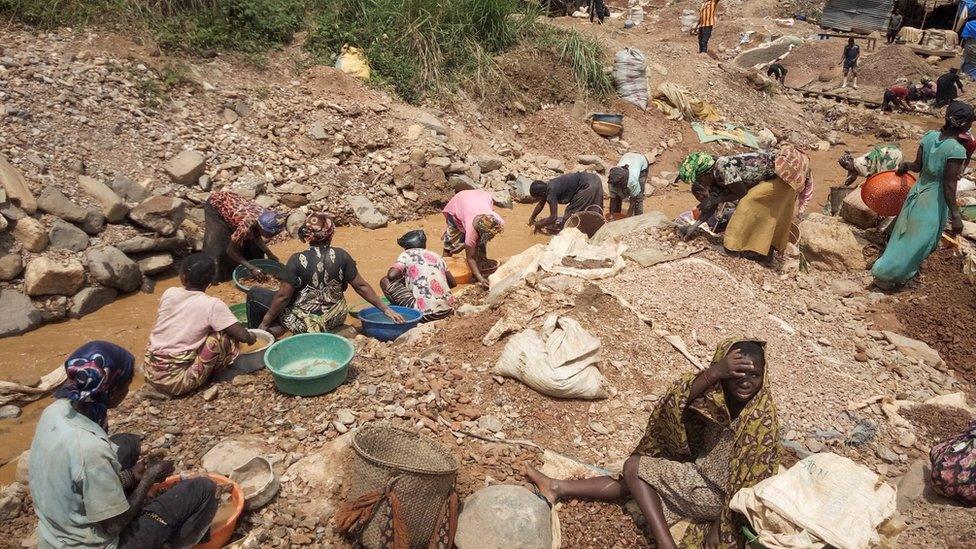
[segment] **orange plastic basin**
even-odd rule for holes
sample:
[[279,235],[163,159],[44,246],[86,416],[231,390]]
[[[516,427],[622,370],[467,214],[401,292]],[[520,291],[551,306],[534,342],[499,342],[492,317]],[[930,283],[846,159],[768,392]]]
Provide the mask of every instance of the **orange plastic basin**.
[[[231,499],[234,505],[234,511],[229,518],[219,525],[212,525],[211,529],[210,542],[196,545],[193,549],[218,549],[228,544],[236,526],[237,522],[243,510],[244,498],[242,490],[237,483],[224,476],[209,473],[208,477],[216,483],[223,485],[232,484]],[[157,484],[152,487],[152,492],[164,491],[174,485],[182,479],[179,475],[174,475]]]
[[861,197],[863,202],[873,211],[881,216],[895,216],[899,214],[911,188],[916,183],[916,178],[908,172],[903,176],[898,176],[895,171],[885,171],[874,174],[861,186]]
[[[452,274],[458,285],[467,284],[473,282],[473,275],[468,267],[466,259],[462,252],[462,255],[451,256],[444,258],[448,271]],[[499,266],[497,260],[488,259],[487,264],[482,266],[481,273],[486,277],[495,272]]]

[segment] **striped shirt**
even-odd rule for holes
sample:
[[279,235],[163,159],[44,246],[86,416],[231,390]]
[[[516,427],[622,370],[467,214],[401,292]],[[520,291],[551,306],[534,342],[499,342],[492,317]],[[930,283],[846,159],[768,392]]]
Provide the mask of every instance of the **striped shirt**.
[[715,23],[716,9],[718,0],[705,0],[699,9],[699,22],[698,24],[699,28],[704,27],[712,27]]

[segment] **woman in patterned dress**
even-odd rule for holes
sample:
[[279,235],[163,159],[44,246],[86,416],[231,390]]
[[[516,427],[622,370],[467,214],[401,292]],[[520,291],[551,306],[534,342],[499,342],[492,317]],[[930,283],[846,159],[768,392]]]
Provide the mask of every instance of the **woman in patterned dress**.
[[676,382],[652,412],[645,433],[632,456],[624,463],[622,475],[573,480],[553,479],[530,467],[526,474],[546,499],[553,503],[560,499],[583,498],[610,501],[631,497],[639,504],[659,549],[673,549],[677,546],[668,528],[684,517],[692,522],[681,542],[681,546],[730,549],[742,546],[741,533],[742,517],[733,514],[728,505],[730,498],[741,488],[751,486],[774,474],[778,465],[778,424],[774,405],[765,380],[766,367],[763,340],[732,338],[720,344],[710,366],[702,372],[686,375]]
[[422,230],[407,232],[397,241],[404,250],[387,273],[380,281],[380,286],[384,294],[392,304],[417,309],[424,314],[421,322],[429,322],[445,318],[453,312],[454,302],[450,289],[456,286],[456,282],[440,255],[426,248],[426,235]]
[[311,213],[299,233],[299,239],[309,244],[309,249],[291,256],[282,274],[280,289],[276,292],[263,288],[251,288],[247,297],[249,323],[278,336],[287,330],[295,334],[331,331],[342,326],[349,311],[343,293],[349,285],[363,298],[397,323],[403,323],[403,318],[379,299],[373,289],[358,271],[356,263],[346,251],[331,245],[334,229],[333,220],[323,213]]

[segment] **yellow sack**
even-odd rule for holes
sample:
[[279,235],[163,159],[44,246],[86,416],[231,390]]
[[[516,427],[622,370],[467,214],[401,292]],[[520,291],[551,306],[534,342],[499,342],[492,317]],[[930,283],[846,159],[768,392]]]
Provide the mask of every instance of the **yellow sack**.
[[365,56],[360,49],[347,45],[341,47],[341,52],[336,61],[335,67],[345,73],[354,76],[363,80],[368,80],[371,73],[371,69]]

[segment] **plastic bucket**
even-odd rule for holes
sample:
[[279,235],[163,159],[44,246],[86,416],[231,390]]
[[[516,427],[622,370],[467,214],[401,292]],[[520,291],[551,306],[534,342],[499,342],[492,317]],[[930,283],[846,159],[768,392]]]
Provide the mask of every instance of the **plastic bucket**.
[[404,317],[404,322],[399,324],[390,319],[376,307],[372,307],[360,311],[359,318],[365,334],[381,341],[391,341],[413,328],[419,323],[423,315],[419,310],[394,305],[390,308]]
[[274,336],[265,330],[251,329],[248,331],[255,335],[259,346],[248,352],[241,352],[232,364],[232,369],[241,372],[247,373],[257,371],[264,367],[264,356],[267,350],[275,341]]
[[[276,277],[280,276],[284,269],[284,265],[276,261],[265,259],[256,259],[249,262],[266,274]],[[235,285],[242,291],[248,291],[251,287],[242,282],[249,274],[248,269],[242,265],[238,265],[234,270],[232,274],[232,278]]]
[[237,303],[229,306],[231,311],[237,319],[244,327],[248,327],[247,307],[247,303]]
[[[264,363],[272,374],[276,387],[284,393],[299,396],[311,396],[320,395],[333,390],[344,382],[347,377],[349,364],[355,355],[355,348],[346,338],[330,333],[308,333],[290,337],[274,343],[264,354]],[[315,360],[334,362],[335,367],[309,365],[299,371],[300,365]]]
[[[234,481],[224,476],[208,473],[207,476],[216,483],[221,485],[230,484],[232,488],[230,496],[234,506],[234,512],[222,524],[215,524],[211,525],[210,541],[194,546],[194,549],[218,549],[228,544],[244,507],[244,497],[241,487]],[[184,479],[180,475],[174,475],[152,486],[152,492],[165,491]]]

